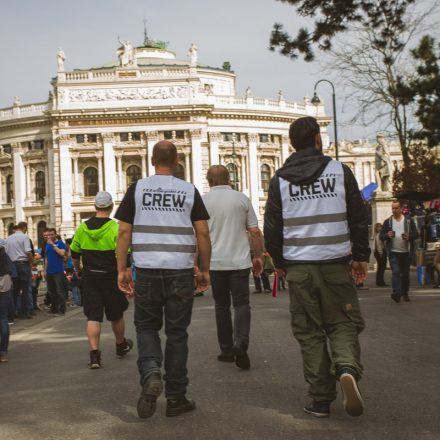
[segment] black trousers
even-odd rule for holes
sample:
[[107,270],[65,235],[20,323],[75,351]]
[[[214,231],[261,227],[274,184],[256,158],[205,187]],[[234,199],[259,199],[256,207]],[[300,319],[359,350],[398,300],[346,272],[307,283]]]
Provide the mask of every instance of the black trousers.
[[[210,271],[212,290],[215,303],[215,312],[217,328],[217,333],[219,345],[222,352],[231,352],[233,344],[248,347],[249,343],[250,322],[251,318],[249,299],[249,279],[250,269],[237,270]],[[234,309],[234,325],[232,325],[231,308],[231,296]]]
[[374,254],[377,263],[376,278],[376,284],[377,286],[381,286],[385,285],[384,276],[385,268],[386,270],[387,255],[385,251],[384,251],[381,256],[375,249]]
[[262,287],[261,282],[262,282],[264,290],[271,290],[271,287],[268,272],[267,274],[264,270],[259,277],[255,277],[254,275],[254,281],[255,287],[257,291],[262,291]]

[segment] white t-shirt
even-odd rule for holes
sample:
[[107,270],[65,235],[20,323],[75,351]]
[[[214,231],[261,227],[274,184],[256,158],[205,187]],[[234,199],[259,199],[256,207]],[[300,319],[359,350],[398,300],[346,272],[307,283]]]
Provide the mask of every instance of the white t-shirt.
[[258,221],[250,200],[247,196],[240,192],[234,190],[227,185],[219,185],[211,188],[210,192],[202,197],[210,217],[208,221],[210,235],[212,247],[211,266],[211,270],[237,270],[249,268],[252,266],[250,254],[250,247],[248,238],[247,229],[258,226]]
[[404,230],[404,226],[405,218],[403,215],[401,219],[399,222],[393,216],[392,221],[392,230],[395,231],[395,237],[391,241],[391,252],[408,252],[408,241],[402,239],[402,235],[405,231]]

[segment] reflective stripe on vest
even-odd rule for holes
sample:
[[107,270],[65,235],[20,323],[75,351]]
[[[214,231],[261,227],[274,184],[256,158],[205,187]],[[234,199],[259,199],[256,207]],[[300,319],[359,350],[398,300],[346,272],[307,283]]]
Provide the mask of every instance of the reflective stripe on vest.
[[136,185],[135,196],[135,203],[136,209],[132,234],[132,248],[135,267],[159,269],[186,269],[194,267],[194,256],[196,248],[196,242],[191,217],[194,200],[195,189],[194,185],[171,176],[153,176],[139,180]]
[[350,249],[349,231],[347,221],[344,176],[342,163],[331,160],[318,179],[308,185],[295,185],[284,179],[279,177],[282,204],[283,226],[283,256],[285,260],[296,261],[314,261],[335,259],[349,255]]

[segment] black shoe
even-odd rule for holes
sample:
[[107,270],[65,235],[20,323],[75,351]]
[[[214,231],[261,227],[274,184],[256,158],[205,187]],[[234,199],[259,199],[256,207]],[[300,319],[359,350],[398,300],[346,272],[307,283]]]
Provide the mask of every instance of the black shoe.
[[167,403],[166,414],[167,417],[172,417],[180,415],[180,414],[194,410],[196,406],[194,401],[190,400],[185,397],[176,400],[172,399],[167,399]]
[[121,358],[125,356],[133,347],[133,342],[131,339],[127,339],[125,338],[123,343],[119,344],[116,344],[116,356],[117,358]]
[[263,292],[260,290],[256,290],[252,292],[254,293],[252,294],[258,294]]
[[393,292],[391,295],[391,298],[397,303],[401,302],[400,301],[400,296],[397,294]]
[[137,403],[137,413],[140,418],[147,418],[151,417],[154,413],[156,409],[156,403],[157,399],[163,391],[163,386],[160,373],[156,372],[151,374],[144,382],[140,396]]
[[250,368],[250,360],[247,354],[247,347],[246,347],[242,345],[239,346],[237,345],[233,347],[233,349],[235,357],[235,362],[238,367],[242,369],[246,370]]
[[408,295],[404,295],[402,296],[403,300],[403,301],[408,302],[410,302],[410,299]]
[[343,395],[343,405],[347,413],[351,416],[356,417],[362,415],[364,407],[364,405],[361,394],[358,387],[356,379],[356,373],[353,369],[348,367],[344,367],[338,371],[338,376],[340,383]]
[[272,290],[270,289],[265,289],[265,293],[272,293]]
[[88,365],[90,369],[100,369],[101,367],[101,352],[98,350],[93,350],[91,351],[90,352],[90,362]]
[[221,362],[233,362],[235,361],[235,357],[233,353],[231,352],[223,352],[217,356],[217,360]]
[[330,413],[330,403],[332,403],[327,401],[317,402],[313,400],[308,405],[303,408],[304,412],[305,412],[319,418],[325,418],[329,417]]

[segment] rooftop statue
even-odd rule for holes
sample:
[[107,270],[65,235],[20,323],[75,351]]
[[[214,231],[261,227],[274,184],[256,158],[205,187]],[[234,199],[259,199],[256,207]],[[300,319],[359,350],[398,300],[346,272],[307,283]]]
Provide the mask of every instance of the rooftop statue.
[[134,49],[133,45],[128,41],[122,42],[119,37],[118,35],[118,40],[121,45],[117,52],[118,52],[120,67],[135,66],[136,66],[135,50]]
[[189,50],[188,55],[190,58],[190,66],[192,67],[196,67],[197,65],[198,54],[198,50],[197,46],[193,43],[192,43]]
[[66,59],[66,57],[64,51],[60,48],[59,47],[57,54],[57,71],[60,72],[64,72],[64,63]]
[[378,133],[377,138],[377,144],[375,152],[375,174],[376,182],[378,185],[378,190],[384,192],[391,192],[391,187],[390,183],[392,171],[392,166],[389,153],[385,141],[383,134]]

